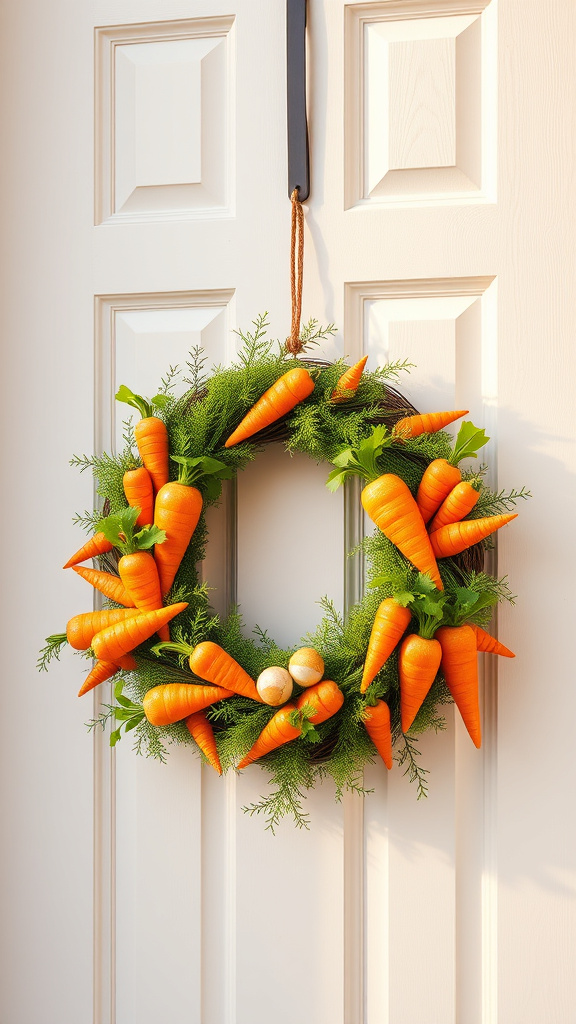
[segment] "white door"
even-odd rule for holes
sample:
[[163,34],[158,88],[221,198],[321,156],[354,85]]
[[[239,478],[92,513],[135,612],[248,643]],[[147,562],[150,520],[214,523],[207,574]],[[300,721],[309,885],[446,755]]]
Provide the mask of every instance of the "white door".
[[[566,1024],[576,1020],[573,956],[576,876],[570,728],[576,719],[569,652],[575,423],[571,404],[574,195],[572,174],[576,10],[568,0],[385,0],[369,3],[309,0],[310,103],[312,191],[307,211],[304,313],[340,327],[325,354],[410,359],[417,364],[404,389],[420,409],[467,407],[492,437],[489,459],[497,486],[528,485],[535,496],[498,544],[498,573],[508,573],[518,604],[500,616],[499,633],[519,657],[484,672],[484,748],[478,753],[450,714],[446,733],[422,741],[422,760],[430,770],[429,798],[419,801],[401,772],[376,765],[365,774],[372,796],[335,803],[328,784],[309,795],[310,831],[284,824],[275,837],[242,811],[267,785],[259,768],[218,781],[186,750],[173,750],[166,767],[135,757],[126,739],[111,753],[106,738],[85,733],[93,710],[77,699],[79,662],[68,656],[45,677],[34,670],[39,644],[87,604],[85,583],[58,570],[80,541],[70,514],[93,506],[92,481],[67,467],[71,454],[112,446],[118,433],[113,397],[117,382],[148,392],[163,371],[200,342],[214,363],[230,359],[237,339],[231,331],[267,309],[275,337],[289,333],[289,205],[286,192],[284,2],[277,0],[93,0],[22,0],[2,5],[2,168],[3,564],[1,1024],[438,1024]],[[267,627],[281,641],[294,642],[319,619],[318,597],[353,600],[355,575],[345,570],[343,552],[360,538],[352,509],[324,491],[325,468],[270,451],[240,477],[237,500],[237,567],[232,566],[234,501],[211,521],[227,560],[210,551],[206,569],[225,603],[234,577],[246,623]],[[266,565],[279,527],[286,533],[275,586]],[[295,585],[291,571],[296,553],[307,574]],[[273,477],[277,489],[265,498],[264,479]]]

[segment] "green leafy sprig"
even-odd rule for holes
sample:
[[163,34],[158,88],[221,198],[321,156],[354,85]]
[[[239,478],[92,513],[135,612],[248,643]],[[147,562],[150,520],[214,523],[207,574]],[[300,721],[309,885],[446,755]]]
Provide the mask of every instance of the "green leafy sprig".
[[378,461],[385,448],[392,444],[392,436],[384,425],[378,425],[372,431],[370,435],[362,440],[354,447],[346,447],[332,460],[336,468],[329,475],[326,484],[329,490],[336,491],[350,476],[358,476],[370,483],[381,475],[381,470]]
[[178,370],[171,368],[168,377],[162,380],[163,389],[163,393],[159,393],[150,400],[136,394],[129,388],[125,384],[120,386],[115,396],[116,400],[127,404],[138,411],[143,419],[156,415],[156,411],[164,409],[170,403],[170,398],[167,393],[172,385],[171,379]]
[[464,421],[461,425],[455,440],[451,456],[448,460],[452,465],[456,466],[464,459],[477,457],[479,449],[483,447],[490,439],[482,428],[478,428],[470,421]]
[[102,519],[96,525],[96,530],[104,534],[107,540],[120,550],[124,554],[129,554],[150,549],[157,544],[163,543],[166,537],[166,532],[153,525],[145,526],[138,530],[135,529],[137,520],[141,511],[139,507],[129,507]]

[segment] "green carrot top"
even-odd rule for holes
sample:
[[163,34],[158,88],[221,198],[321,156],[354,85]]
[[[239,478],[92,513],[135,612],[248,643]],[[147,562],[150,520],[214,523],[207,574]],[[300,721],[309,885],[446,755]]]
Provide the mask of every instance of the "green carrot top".
[[329,490],[334,491],[350,476],[359,476],[369,482],[375,480],[380,476],[382,471],[378,464],[378,460],[385,448],[390,446],[393,442],[392,436],[384,425],[378,425],[373,430],[371,434],[365,438],[355,447],[351,446],[345,448],[332,460],[336,468],[329,475],[326,484]]
[[220,461],[206,456],[194,457],[176,456],[172,455],[171,459],[179,464],[178,482],[188,486],[193,486],[204,477],[202,487],[207,497],[213,500],[217,499],[220,495],[222,479],[230,479],[234,477],[234,470]]
[[155,411],[164,408],[170,399],[168,395],[157,394],[150,401],[134,393],[125,385],[120,385],[119,389],[115,396],[116,400],[127,404],[139,411],[143,419],[147,418],[155,415]]
[[439,591],[428,574],[419,573],[410,591],[394,594],[394,600],[403,607],[409,607],[418,624],[418,634],[424,638],[431,639],[436,631],[443,623],[445,606],[449,595],[444,591]]
[[166,537],[166,532],[153,525],[146,526],[135,532],[136,521],[141,511],[139,507],[128,507],[99,521],[96,526],[96,531],[103,533],[108,540],[124,554],[129,554],[142,550],[147,550],[164,541]]
[[479,449],[485,445],[490,439],[482,428],[478,428],[470,421],[464,421],[461,426],[455,440],[451,456],[447,461],[452,465],[457,466],[459,462],[466,458],[476,458],[478,454]]

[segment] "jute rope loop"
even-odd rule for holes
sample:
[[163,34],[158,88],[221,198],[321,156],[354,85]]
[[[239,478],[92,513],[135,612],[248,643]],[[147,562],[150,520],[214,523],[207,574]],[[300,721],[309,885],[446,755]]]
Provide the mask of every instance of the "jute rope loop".
[[291,227],[291,257],[290,255],[292,316],[290,336],[286,339],[286,348],[289,353],[295,356],[301,352],[303,347],[300,338],[300,333],[302,298],[303,270],[304,240],[304,214],[303,207],[298,198],[299,189],[295,188],[291,195],[292,210]]

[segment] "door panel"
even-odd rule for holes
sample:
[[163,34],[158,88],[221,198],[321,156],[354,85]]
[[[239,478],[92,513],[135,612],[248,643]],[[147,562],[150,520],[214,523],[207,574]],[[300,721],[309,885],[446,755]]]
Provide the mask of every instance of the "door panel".
[[[502,532],[492,564],[520,595],[516,607],[499,613],[498,631],[519,657],[482,668],[484,748],[478,753],[449,709],[445,731],[421,741],[422,762],[430,771],[428,800],[419,800],[400,769],[367,768],[365,802],[320,786],[308,796],[309,832],[285,823],[273,837],[260,816],[243,813],[266,788],[266,775],[255,767],[238,777],[216,778],[186,749],[173,748],[166,766],[136,757],[125,740],[112,752],[100,731],[91,739],[84,726],[111,688],[87,705],[75,698],[85,665],[66,655],[48,678],[35,675],[35,649],[91,601],[83,581],[57,570],[80,540],[70,514],[93,506],[92,481],[66,466],[71,454],[119,445],[126,411],[112,399],[120,382],[148,393],[171,364],[184,364],[190,347],[201,343],[212,363],[230,363],[239,342],[233,331],[268,308],[273,336],[284,337],[289,326],[289,206],[286,190],[284,3],[265,0],[95,0],[91,5],[25,0],[2,8],[2,137],[10,141],[2,162],[3,404],[4,544],[2,778],[3,976],[0,1017],[11,1024],[133,1024],[167,1019],[173,1024],[534,1024],[572,1021],[576,996],[568,952],[574,940],[576,831],[565,810],[571,795],[571,735],[557,726],[575,717],[570,659],[560,638],[569,634],[575,423],[567,385],[575,373],[571,333],[574,205],[573,72],[576,12],[563,0],[379,0],[371,3],[309,2],[309,91],[312,182],[306,217],[304,316],[337,323],[339,333],[321,350],[325,357],[369,355],[369,366],[406,357],[417,365],[400,386],[420,410],[466,406],[492,437],[486,454],[495,487],[530,485],[534,495],[512,530]],[[317,624],[324,592],[343,608],[362,594],[358,560],[343,559],[365,531],[354,486],[341,498],[324,491],[325,469],[272,448],[247,470],[210,515],[210,543],[203,569],[219,612],[238,599],[249,630],[258,622],[282,643],[292,643]]]

